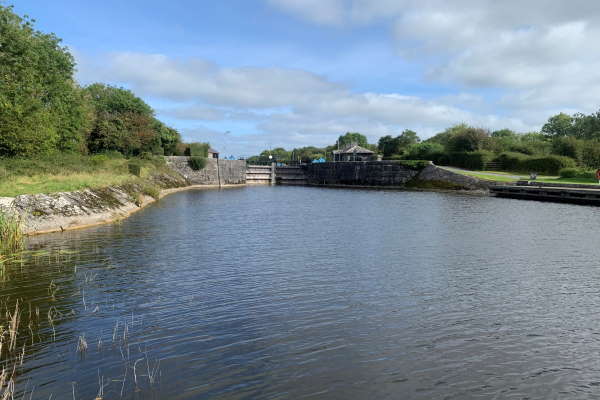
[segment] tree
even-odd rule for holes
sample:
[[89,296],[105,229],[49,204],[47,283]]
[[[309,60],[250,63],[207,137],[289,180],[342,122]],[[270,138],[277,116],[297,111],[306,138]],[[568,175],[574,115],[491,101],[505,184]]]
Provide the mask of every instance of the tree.
[[389,135],[380,138],[378,142],[378,150],[382,153],[384,158],[388,158],[394,154],[397,154],[399,149],[398,144],[398,140]]
[[541,132],[547,135],[552,137],[557,136],[569,136],[575,134],[574,125],[574,119],[569,115],[564,113],[560,113],[549,118],[547,123],[543,125]]
[[98,83],[94,83],[85,89],[89,95],[95,111],[95,123],[90,135],[88,145],[91,151],[96,152],[113,150],[128,155],[137,155],[143,152],[156,152],[157,147],[161,148],[160,127],[156,125],[153,109],[141,99],[128,90]]
[[59,150],[79,150],[84,141],[86,127],[87,111],[84,98],[80,94],[73,78],[75,62],[72,56],[54,34],[45,34],[34,29],[33,20],[14,14],[13,7],[0,6],[0,155],[11,156],[27,156]]
[[358,145],[364,147],[368,146],[368,142],[366,136],[363,135],[357,132],[347,132],[346,134],[339,137],[338,142],[340,149],[347,147],[351,145]]
[[485,130],[466,126],[461,126],[460,129],[455,129],[448,141],[447,145],[449,150],[455,152],[469,152],[481,150],[485,142],[489,138],[489,134]]
[[416,132],[407,129],[402,132],[397,138],[398,142],[398,145],[401,151],[412,145],[420,142],[420,138],[418,136]]

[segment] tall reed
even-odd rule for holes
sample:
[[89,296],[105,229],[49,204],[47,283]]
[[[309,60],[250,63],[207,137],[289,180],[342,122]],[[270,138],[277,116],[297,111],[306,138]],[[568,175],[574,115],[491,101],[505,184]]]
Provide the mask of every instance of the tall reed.
[[0,211],[0,256],[5,255],[9,255],[18,252],[23,249],[24,245],[25,237],[23,233],[21,218],[15,214]]

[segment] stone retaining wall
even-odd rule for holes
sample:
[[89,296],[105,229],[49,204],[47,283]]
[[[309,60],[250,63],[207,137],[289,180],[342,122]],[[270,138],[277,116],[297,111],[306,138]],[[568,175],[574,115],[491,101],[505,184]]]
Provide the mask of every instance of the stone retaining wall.
[[337,186],[386,187],[393,187],[428,188],[474,190],[487,190],[487,185],[478,179],[442,169],[432,164],[420,170],[408,167],[399,162],[391,161],[374,161],[370,162],[335,162],[310,164],[305,166],[306,183],[310,185]]
[[170,156],[166,157],[167,163],[171,168],[179,173],[192,184],[197,185],[218,185],[219,183],[223,185],[242,184],[246,184],[246,164],[245,160],[224,160],[209,158],[207,160],[206,167],[201,170],[197,171],[191,169],[188,164],[189,157],[181,156]]

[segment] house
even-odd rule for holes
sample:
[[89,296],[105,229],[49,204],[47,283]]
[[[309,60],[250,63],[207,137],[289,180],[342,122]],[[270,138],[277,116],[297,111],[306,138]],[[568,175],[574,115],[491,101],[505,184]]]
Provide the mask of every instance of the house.
[[333,150],[334,161],[372,161],[376,160],[376,154],[372,151],[360,146],[353,144],[341,150]]
[[214,149],[209,147],[208,152],[208,158],[213,158],[218,159],[219,157],[219,153],[218,151]]

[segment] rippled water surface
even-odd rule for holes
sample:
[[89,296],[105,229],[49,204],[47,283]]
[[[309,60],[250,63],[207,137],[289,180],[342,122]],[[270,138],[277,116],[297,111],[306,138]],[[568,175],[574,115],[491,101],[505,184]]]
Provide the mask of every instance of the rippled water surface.
[[1,317],[19,301],[23,321],[19,329],[19,346],[27,348],[18,378],[19,393],[35,399],[92,399],[99,394],[105,399],[441,399],[500,398],[505,399],[600,398],[600,208],[437,193],[324,189],[295,187],[249,187],[216,191],[191,191],[174,194],[118,224],[34,238],[31,242],[32,252],[20,264],[7,267],[0,281]]

